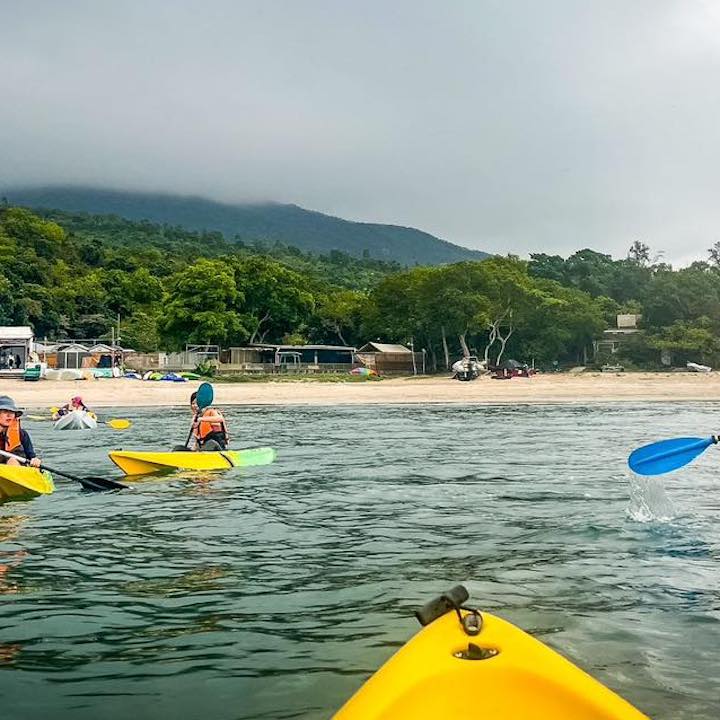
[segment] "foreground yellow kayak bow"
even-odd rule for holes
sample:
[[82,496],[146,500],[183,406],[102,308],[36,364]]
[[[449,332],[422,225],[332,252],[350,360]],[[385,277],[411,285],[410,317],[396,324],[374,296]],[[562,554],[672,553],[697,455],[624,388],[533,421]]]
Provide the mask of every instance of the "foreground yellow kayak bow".
[[467,720],[649,720],[641,712],[563,657],[539,641],[501,618],[463,606],[470,595],[463,586],[459,585],[425,606],[415,614],[424,628],[373,675],[335,716],[335,720],[437,720],[441,718],[460,718]]
[[51,494],[54,490],[52,476],[48,473],[32,467],[25,467],[6,465],[0,465],[0,501],[15,499],[34,497],[44,494]]

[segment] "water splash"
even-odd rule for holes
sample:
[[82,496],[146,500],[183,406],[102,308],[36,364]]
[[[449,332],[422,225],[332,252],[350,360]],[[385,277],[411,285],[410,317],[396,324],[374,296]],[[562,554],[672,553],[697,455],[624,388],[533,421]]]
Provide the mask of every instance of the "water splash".
[[630,481],[630,501],[626,511],[628,516],[633,520],[640,523],[663,522],[670,522],[678,515],[665,490],[664,482],[654,477],[644,477],[632,475]]

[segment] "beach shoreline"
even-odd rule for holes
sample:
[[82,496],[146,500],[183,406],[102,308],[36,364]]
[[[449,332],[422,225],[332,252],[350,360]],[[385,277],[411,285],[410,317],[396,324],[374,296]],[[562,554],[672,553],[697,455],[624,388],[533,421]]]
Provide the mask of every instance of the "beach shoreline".
[[[444,376],[388,378],[378,382],[303,382],[301,377],[294,382],[215,383],[215,405],[268,405],[447,404],[526,404],[719,401],[720,397],[720,373],[699,374],[689,373],[628,373],[608,374],[594,373],[556,373],[498,381],[485,376],[473,382],[460,382]],[[74,395],[81,395],[89,407],[154,407],[187,405],[189,396],[199,383],[152,382],[120,379],[102,379],[94,381],[48,381],[28,382],[2,379],[0,383],[0,393],[12,396],[19,405],[28,409],[46,408],[65,402]]]

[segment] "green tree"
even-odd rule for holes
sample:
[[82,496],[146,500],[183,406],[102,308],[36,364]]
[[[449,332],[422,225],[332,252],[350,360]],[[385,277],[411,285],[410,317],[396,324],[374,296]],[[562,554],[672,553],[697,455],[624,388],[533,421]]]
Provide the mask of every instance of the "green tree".
[[226,263],[215,260],[201,259],[167,279],[168,299],[165,305],[164,317],[160,323],[161,336],[174,348],[180,348],[186,343],[204,343],[219,344],[244,330],[234,309],[241,297],[235,285],[235,279],[231,268]]
[[650,247],[646,244],[638,240],[635,240],[629,249],[628,254],[628,259],[637,264],[642,266],[650,264]]
[[264,342],[267,337],[278,339],[287,333],[292,332],[300,325],[306,323],[314,309],[314,299],[312,294],[307,291],[307,279],[274,260],[255,256],[250,256],[234,262],[234,279],[239,293],[236,305],[250,343]]
[[139,310],[123,320],[120,327],[121,345],[142,352],[152,352],[158,350],[160,346],[159,317],[155,312]]
[[720,241],[714,243],[712,247],[708,249],[709,261],[712,267],[716,268],[720,268]]
[[673,353],[676,361],[685,362],[689,361],[702,363],[717,367],[720,363],[720,339],[713,328],[714,323],[710,318],[700,317],[692,322],[676,321],[668,327],[663,328],[649,338],[648,344],[658,350],[665,350]]
[[344,289],[332,290],[326,295],[321,296],[316,308],[316,314],[322,325],[336,335],[339,340],[343,345],[348,346],[348,341],[345,336],[352,340],[356,338],[358,329],[361,323],[363,308],[367,300],[366,295],[360,291]]

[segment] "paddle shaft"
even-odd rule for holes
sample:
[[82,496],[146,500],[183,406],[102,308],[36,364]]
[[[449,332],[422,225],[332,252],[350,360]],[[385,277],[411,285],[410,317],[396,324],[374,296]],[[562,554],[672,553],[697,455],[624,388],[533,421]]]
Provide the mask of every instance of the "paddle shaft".
[[[115,481],[102,478],[85,478],[52,468],[41,462],[39,469],[44,469],[56,475],[78,482],[88,489],[126,489],[128,486]],[[29,466],[31,462],[26,458],[0,449],[0,455],[18,460],[22,465]]]
[[187,449],[189,443],[191,439],[195,428],[200,416],[200,411],[195,414],[188,436],[184,445]]
[[195,401],[198,407],[198,411],[196,412],[187,438],[184,447],[187,448],[199,419],[202,412],[212,404],[214,393],[212,386],[208,383],[204,382],[199,387],[195,395]]
[[[108,426],[115,430],[124,430],[129,428],[133,424],[130,420],[123,418],[112,418],[108,420],[102,420],[95,418],[96,422],[99,424],[103,424]],[[57,420],[50,416],[26,415],[27,419],[34,421],[54,421]]]

